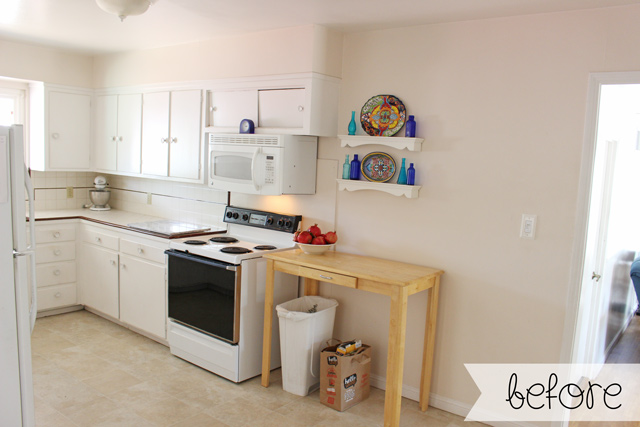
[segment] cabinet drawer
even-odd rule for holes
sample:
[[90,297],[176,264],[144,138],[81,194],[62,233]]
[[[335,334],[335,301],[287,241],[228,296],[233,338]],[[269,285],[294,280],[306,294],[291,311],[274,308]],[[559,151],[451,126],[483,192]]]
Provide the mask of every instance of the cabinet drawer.
[[121,239],[120,244],[120,250],[122,253],[141,258],[146,260],[163,264],[165,263],[165,257],[164,250],[168,248],[155,247],[150,245],[129,240]]
[[76,265],[75,261],[67,261],[69,262],[64,262],[49,264],[45,264],[37,266],[37,276],[36,278],[38,287],[43,287],[65,283],[76,282]]
[[76,304],[76,285],[73,283],[69,284],[65,284],[47,287],[38,289],[38,311],[62,307]]
[[37,264],[53,262],[68,261],[75,259],[75,242],[64,242],[57,244],[44,244],[36,246],[36,262]]
[[299,267],[299,275],[305,277],[313,279],[324,282],[332,283],[353,288],[356,288],[357,284],[357,278],[355,277],[343,275],[305,267]]
[[36,227],[35,234],[36,243],[48,243],[70,241],[74,241],[76,237],[75,230],[75,226],[66,225],[58,227]]
[[103,233],[94,229],[85,229],[83,235],[83,241],[92,244],[109,249],[116,251],[119,249],[119,238],[115,236],[109,234]]

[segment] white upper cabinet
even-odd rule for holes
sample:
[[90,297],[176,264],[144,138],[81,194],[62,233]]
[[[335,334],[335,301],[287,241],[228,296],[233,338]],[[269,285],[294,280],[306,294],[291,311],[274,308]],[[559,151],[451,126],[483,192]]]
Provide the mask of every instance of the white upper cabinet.
[[202,90],[177,90],[171,91],[148,93],[144,93],[143,118],[142,161],[142,175],[149,175],[196,181],[202,180],[201,168],[202,162],[201,144]]
[[254,89],[252,90],[244,90],[212,91],[208,92],[209,114],[209,125],[218,128],[236,128],[238,131],[241,120],[245,119],[249,119],[256,123],[258,122],[258,91]]
[[255,133],[272,133],[323,136],[337,136],[337,114],[339,91],[339,79],[311,73],[306,74],[247,80],[239,80],[231,83],[226,82],[219,87],[213,87],[207,90],[207,114],[205,132],[238,133],[240,121],[245,118],[253,120],[256,127]]
[[141,162],[142,99],[142,94],[121,94],[119,95],[99,95],[96,99],[95,118],[96,127],[94,151],[95,155],[95,168],[100,171],[117,172],[128,174],[139,174]]
[[91,105],[92,93],[83,89],[56,87],[35,83],[30,86],[30,167],[35,170],[46,171],[86,171],[91,170],[90,146],[91,136]]

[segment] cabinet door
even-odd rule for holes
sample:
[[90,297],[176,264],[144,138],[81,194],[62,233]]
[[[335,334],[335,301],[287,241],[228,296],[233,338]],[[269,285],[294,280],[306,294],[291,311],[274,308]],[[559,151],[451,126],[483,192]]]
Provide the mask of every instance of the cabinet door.
[[90,166],[90,152],[91,134],[90,130],[91,116],[91,97],[87,95],[50,91],[48,105],[48,145],[49,167],[53,170],[88,170]]
[[117,124],[118,132],[117,155],[117,171],[127,173],[140,173],[141,161],[141,140],[142,118],[142,94],[129,94],[127,95],[118,95],[118,103]]
[[200,90],[186,90],[184,91],[175,91],[171,93],[169,164],[169,176],[177,178],[200,179],[201,147],[201,118],[202,98]]
[[297,89],[288,89],[260,90],[258,96],[259,127],[291,128],[302,128],[304,124],[305,89],[299,88]]
[[81,290],[81,303],[114,318],[119,318],[118,266],[118,256],[115,252],[83,242],[81,252],[79,255],[79,286]]
[[117,145],[118,103],[118,99],[117,95],[104,95],[96,97],[95,118],[95,138],[94,142],[95,166],[98,170],[116,171],[116,163],[117,157]]
[[169,92],[144,93],[143,100],[142,137],[142,173],[147,175],[168,176],[169,158],[168,159],[169,148]]
[[152,263],[126,255],[120,255],[120,320],[134,327],[164,339],[166,338],[166,304],[165,271],[164,265]]
[[258,113],[257,108],[258,102],[256,90],[239,90],[233,91],[209,92],[209,105],[210,109],[209,126],[220,127],[232,127],[238,129],[241,121],[246,118],[253,120],[256,125],[258,124]]

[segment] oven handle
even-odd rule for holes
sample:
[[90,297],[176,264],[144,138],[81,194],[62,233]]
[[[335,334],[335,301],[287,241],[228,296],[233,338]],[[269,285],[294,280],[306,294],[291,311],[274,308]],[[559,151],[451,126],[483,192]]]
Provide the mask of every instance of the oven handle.
[[238,266],[232,265],[207,258],[179,251],[173,249],[169,249],[164,252],[169,256],[175,256],[180,258],[187,259],[194,262],[198,262],[212,266],[218,268],[223,268],[227,270],[233,271],[237,271]]

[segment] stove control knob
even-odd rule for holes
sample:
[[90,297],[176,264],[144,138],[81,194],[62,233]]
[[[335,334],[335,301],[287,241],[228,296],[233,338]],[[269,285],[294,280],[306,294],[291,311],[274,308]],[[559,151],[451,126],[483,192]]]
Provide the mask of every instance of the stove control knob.
[[239,214],[236,212],[234,212],[232,216],[233,216],[234,219],[238,219],[239,218]]
[[284,223],[284,221],[282,218],[277,221],[277,225],[280,227],[282,227]]
[[245,214],[242,215],[242,219],[245,221],[248,221],[249,217],[249,215],[245,213]]
[[232,217],[232,213],[233,212],[229,211],[226,213],[226,217],[228,218],[231,218]]
[[289,228],[291,228],[292,224],[293,223],[289,220],[288,219],[285,223],[285,227],[288,229]]
[[272,225],[274,221],[275,220],[271,217],[269,217],[266,222],[268,226],[269,225]]

